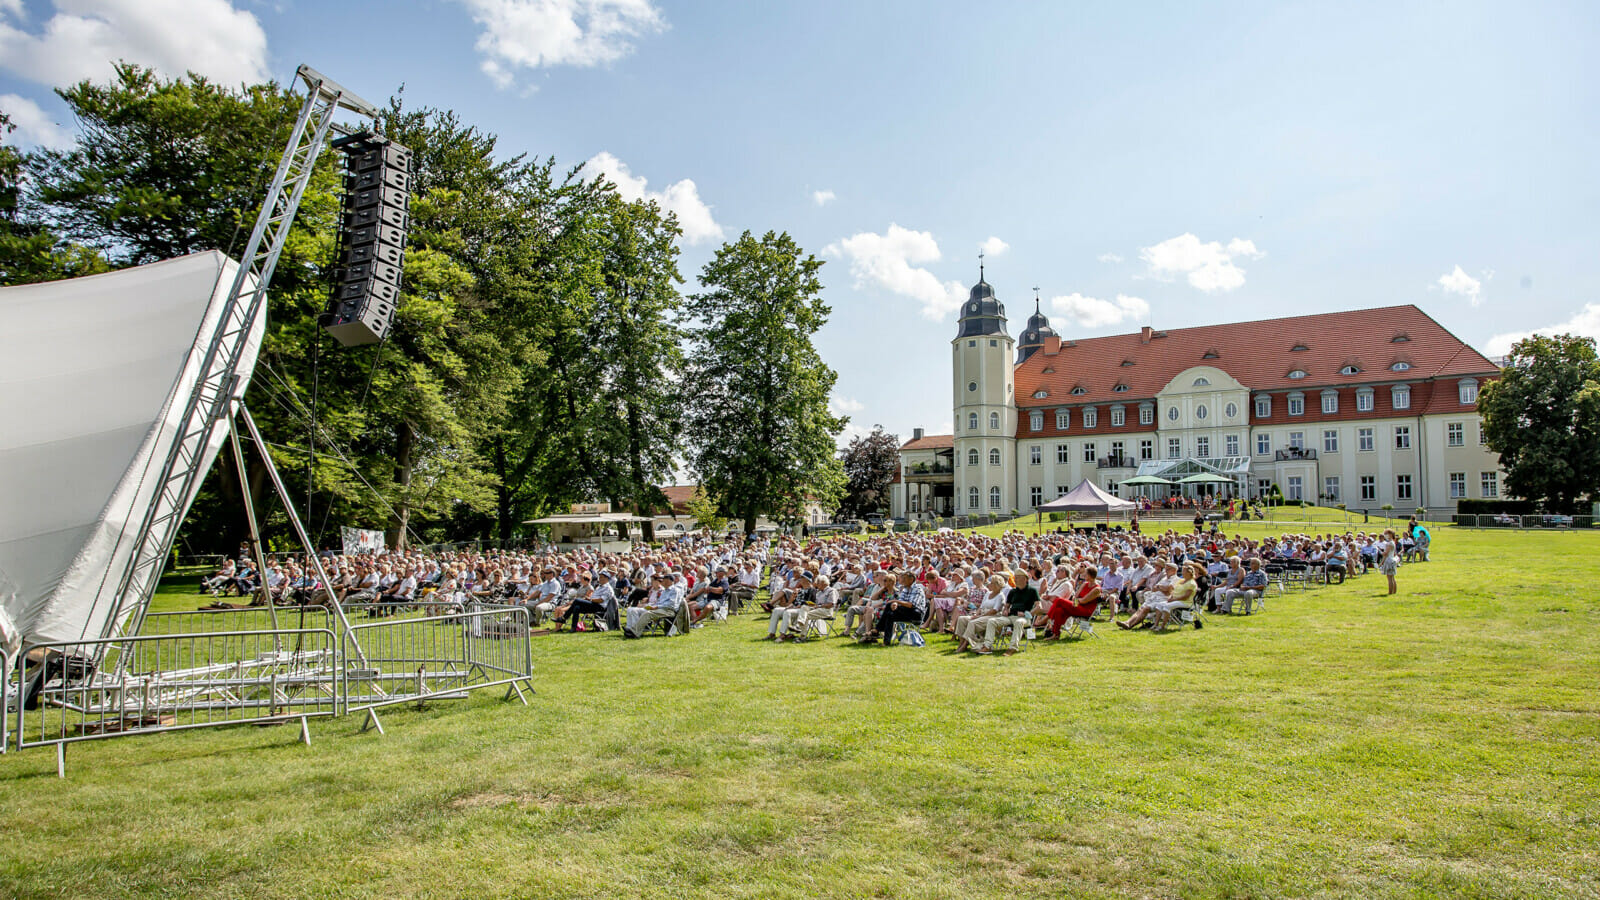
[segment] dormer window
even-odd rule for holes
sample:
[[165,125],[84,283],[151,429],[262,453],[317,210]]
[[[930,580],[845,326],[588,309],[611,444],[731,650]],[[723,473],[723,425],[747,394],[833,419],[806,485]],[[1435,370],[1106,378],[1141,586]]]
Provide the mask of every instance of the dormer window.
[[1349,376],[1359,374],[1361,370],[1355,365],[1351,364],[1345,366],[1339,370],[1339,374],[1342,375]]
[[1409,386],[1401,385],[1391,387],[1391,395],[1392,407],[1397,410],[1410,408],[1410,390]]
[[1134,362],[1132,359],[1127,359],[1125,358],[1120,364],[1121,367],[1130,367],[1136,364]]
[[1216,349],[1209,349],[1203,354],[1202,359],[1216,359],[1220,358],[1220,355]]
[[1410,362],[1403,361],[1397,361],[1391,365],[1390,370],[1397,372],[1408,371],[1412,367]]
[[1291,348],[1291,352],[1297,352],[1308,351],[1309,347],[1302,343],[1298,343]]
[[1088,407],[1083,410],[1083,426],[1086,428],[1093,428],[1097,426],[1097,410],[1093,407]]
[[1113,387],[1113,392],[1117,392],[1119,393],[1129,391],[1128,385],[1120,383]]
[[1391,339],[1391,343],[1400,343],[1409,342],[1411,339],[1408,333],[1402,331],[1396,333]]
[[1476,402],[1478,394],[1478,382],[1474,379],[1465,379],[1458,383],[1459,399],[1460,403],[1464,405],[1470,405]]
[[1032,411],[1029,415],[1030,430],[1035,432],[1043,430],[1043,422],[1044,420],[1043,413],[1039,411]]
[[1289,371],[1287,377],[1292,380],[1300,380],[1307,377],[1307,372],[1300,369]]
[[1070,411],[1065,409],[1058,409],[1056,412],[1056,428],[1059,430],[1066,430],[1070,424]]
[[1072,388],[1071,393],[1073,395],[1084,395],[1088,393],[1087,388],[1080,385]]
[[1192,386],[1199,387],[1210,386],[1209,380],[1203,376],[1194,379]]
[[1056,371],[1051,367],[1046,366],[1042,371],[1043,374],[1052,374]]
[[1254,401],[1255,415],[1258,418],[1269,418],[1271,415],[1271,400],[1270,395],[1261,395],[1256,397]]
[[1032,397],[1036,399],[1042,399],[1048,397],[1048,391],[1041,389],[1033,392]]

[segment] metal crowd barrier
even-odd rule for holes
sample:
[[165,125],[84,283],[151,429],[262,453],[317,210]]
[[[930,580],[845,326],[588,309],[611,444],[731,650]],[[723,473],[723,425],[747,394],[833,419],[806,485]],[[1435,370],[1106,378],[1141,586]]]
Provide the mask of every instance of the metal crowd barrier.
[[250,631],[271,630],[275,619],[277,628],[318,629],[330,627],[330,612],[323,606],[280,606],[270,609],[264,606],[232,609],[205,609],[155,613],[146,613],[140,631],[141,635],[162,635],[225,631]]
[[[507,699],[514,695],[527,704],[522,685],[532,690],[532,662],[527,608],[519,606],[478,607],[467,611],[438,611],[444,604],[352,604],[344,607],[353,624],[341,640],[341,657],[344,662],[341,707],[343,713],[367,712],[367,724],[383,730],[375,710],[390,705],[465,698],[469,691],[505,685]],[[355,643],[360,645],[364,660],[355,655]]]
[[13,676],[10,657],[4,650],[0,648],[0,754],[6,754],[10,739],[10,722],[12,698],[11,685]]
[[337,714],[343,672],[336,655],[339,649],[332,630],[320,628],[138,635],[130,637],[43,643],[31,646],[7,684],[16,698],[15,725],[10,727],[16,749],[53,745],[58,749],[58,775],[65,775],[65,747],[71,743],[121,736],[250,723],[262,724],[300,720],[302,741],[310,742],[308,718]]

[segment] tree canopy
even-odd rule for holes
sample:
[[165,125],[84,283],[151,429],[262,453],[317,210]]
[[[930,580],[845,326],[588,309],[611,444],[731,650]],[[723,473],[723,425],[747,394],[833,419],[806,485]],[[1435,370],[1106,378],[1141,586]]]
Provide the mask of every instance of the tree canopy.
[[890,485],[899,466],[899,440],[896,435],[885,432],[881,425],[875,425],[872,432],[854,437],[840,455],[847,484],[840,510],[851,517],[861,517],[888,509],[890,501]]
[[1594,339],[1569,335],[1546,336],[1534,335],[1515,343],[1500,377],[1482,388],[1478,402],[1488,448],[1499,454],[1506,473],[1506,492],[1563,511],[1582,497],[1600,497],[1600,363]]

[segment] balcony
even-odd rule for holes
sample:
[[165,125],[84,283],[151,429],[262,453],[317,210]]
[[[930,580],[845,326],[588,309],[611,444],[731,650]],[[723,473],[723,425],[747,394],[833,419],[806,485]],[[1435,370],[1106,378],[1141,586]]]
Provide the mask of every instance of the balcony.
[[927,463],[923,462],[908,466],[905,471],[905,481],[916,483],[953,483],[953,467],[950,463],[944,462]]
[[1133,457],[1124,455],[1122,456],[1111,456],[1099,458],[1097,462],[1097,468],[1101,469],[1112,468],[1136,468],[1139,462]]
[[1275,461],[1299,461],[1304,460],[1313,461],[1317,459],[1317,451],[1313,449],[1290,447],[1276,451]]

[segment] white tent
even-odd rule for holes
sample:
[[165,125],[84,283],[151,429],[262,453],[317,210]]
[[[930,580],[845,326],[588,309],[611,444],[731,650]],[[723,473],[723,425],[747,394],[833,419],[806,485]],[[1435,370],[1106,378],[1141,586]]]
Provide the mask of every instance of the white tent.
[[1069,492],[1048,503],[1037,508],[1041,512],[1076,511],[1099,512],[1131,511],[1137,507],[1136,503],[1118,498],[1106,492],[1088,480],[1085,480]]
[[[8,618],[26,642],[69,641],[113,633],[137,599],[115,596],[164,464],[239,266],[213,251],[97,276],[0,290],[0,540],[0,621]],[[243,341],[236,395],[249,384],[264,327],[264,305]],[[201,459],[202,472],[210,466],[227,435],[227,421],[217,420]],[[187,511],[192,493],[181,501]]]

